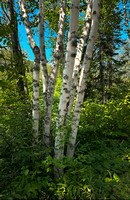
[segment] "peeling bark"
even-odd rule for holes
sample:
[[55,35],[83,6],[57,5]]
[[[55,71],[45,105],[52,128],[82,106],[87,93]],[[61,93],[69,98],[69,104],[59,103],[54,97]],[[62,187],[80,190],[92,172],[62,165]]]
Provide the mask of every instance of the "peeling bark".
[[27,13],[26,6],[26,0],[19,0],[19,4],[21,13],[22,14],[23,22],[25,26],[28,39],[29,43],[30,46],[34,54],[34,61],[33,78],[33,102],[32,117],[34,121],[33,124],[33,130],[34,134],[35,142],[38,142],[38,136],[39,118],[39,108],[40,110],[39,103],[39,80],[40,62],[40,52],[39,48],[36,44],[34,39],[32,35],[30,24],[29,17]]
[[[57,131],[55,139],[55,158],[57,159],[61,159],[63,158],[64,150],[64,131],[60,130],[61,125],[62,126],[64,127],[65,125],[64,123],[67,111],[68,102],[69,100],[70,88],[72,79],[72,75],[75,57],[76,56],[77,38],[78,25],[79,17],[80,0],[72,0],[71,3],[70,17],[69,26],[68,39],[67,46],[67,50],[66,55],[65,64],[63,72],[63,80],[61,93],[59,107],[58,111],[57,124]],[[57,170],[57,174],[54,175],[58,176],[59,175]]]
[[78,83],[78,76],[81,64],[82,55],[84,47],[87,37],[89,33],[91,21],[92,4],[92,0],[89,0],[88,3],[86,11],[85,24],[83,28],[83,30],[80,38],[78,43],[77,50],[76,58],[75,59],[73,72],[72,77],[71,89],[70,96],[68,111],[67,115],[68,115],[69,118],[70,116],[73,104],[76,91],[76,90]]
[[40,51],[38,47],[36,45],[33,51],[34,51],[34,62],[33,77],[33,105],[32,116],[34,121],[33,126],[33,130],[35,141],[38,142],[38,137],[39,121],[39,113],[40,109],[39,102],[39,79],[40,63]]
[[50,134],[51,128],[51,124],[52,112],[52,108],[53,98],[56,81],[58,68],[59,66],[60,57],[61,53],[61,49],[63,48],[63,40],[64,30],[64,26],[66,11],[66,0],[62,0],[61,3],[61,8],[59,12],[59,26],[58,30],[57,37],[56,45],[54,51],[54,57],[52,70],[50,75],[49,80],[46,97],[46,104],[47,104],[45,108],[44,128],[43,137],[43,143],[46,147],[50,147],[51,141],[51,132]]
[[48,78],[49,80],[47,69],[47,63],[45,49],[44,31],[44,0],[39,0],[39,40],[40,46],[41,62],[42,77],[43,85],[43,94],[44,104],[46,108],[46,95],[48,83]]
[[72,120],[72,124],[71,129],[72,129],[70,137],[68,146],[67,147],[67,156],[71,158],[73,157],[75,151],[76,141],[77,134],[80,117],[81,111],[83,104],[84,95],[86,86],[86,81],[88,72],[90,65],[90,61],[91,63],[93,49],[97,34],[98,28],[99,19],[100,7],[100,0],[93,0],[93,4],[92,11],[93,14],[92,19],[91,29],[90,31],[88,43],[86,50],[82,68],[81,71],[80,79],[78,88],[76,100],[73,117]]

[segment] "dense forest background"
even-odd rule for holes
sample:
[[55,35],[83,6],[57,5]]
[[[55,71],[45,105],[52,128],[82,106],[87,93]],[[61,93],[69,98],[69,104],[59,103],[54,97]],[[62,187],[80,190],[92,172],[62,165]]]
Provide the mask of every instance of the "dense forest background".
[[[130,140],[129,136],[130,126],[130,96],[129,92],[130,74],[129,70],[130,62],[130,41],[129,16],[130,12],[129,7],[129,2],[124,0],[119,1],[115,0],[102,0],[101,4],[98,34],[94,47],[90,68],[87,75],[84,101],[79,123],[74,155],[72,159],[64,154],[62,162],[54,157],[54,143],[57,129],[56,124],[58,107],[61,93],[63,71],[67,42],[67,36],[69,24],[70,5],[71,1],[67,1],[67,9],[65,26],[63,43],[64,47],[60,57],[59,66],[53,100],[52,113],[51,136],[51,144],[49,148],[43,145],[43,137],[45,108],[43,94],[43,90],[42,71],[40,69],[39,94],[40,115],[39,122],[39,133],[37,142],[34,141],[32,112],[33,108],[33,75],[34,61],[29,60],[28,54],[21,47],[18,32],[18,23],[21,24],[23,20],[17,3],[11,4],[11,0],[5,1],[1,0],[0,29],[0,121],[0,191],[0,199],[26,199],[57,200],[55,199],[68,200],[72,199],[91,200],[130,200],[130,172],[129,168],[130,156]],[[45,27],[48,31],[48,37],[45,42],[46,48],[50,48],[52,52],[50,59],[47,65],[48,74],[51,74],[56,38],[57,38],[59,13],[59,1],[50,0],[45,2]],[[27,5],[30,15],[30,25],[34,35],[38,34],[37,28],[38,24],[37,17],[38,1],[31,1],[27,0]],[[78,34],[78,39],[81,34],[87,1],[80,1],[80,12]],[[66,135],[65,140],[65,153],[67,148],[68,134],[71,131],[71,115],[65,130]],[[64,170],[61,176],[54,176],[54,167]],[[81,68],[84,60],[88,38],[86,38],[81,63]],[[72,110],[72,116],[74,109],[74,104]]]

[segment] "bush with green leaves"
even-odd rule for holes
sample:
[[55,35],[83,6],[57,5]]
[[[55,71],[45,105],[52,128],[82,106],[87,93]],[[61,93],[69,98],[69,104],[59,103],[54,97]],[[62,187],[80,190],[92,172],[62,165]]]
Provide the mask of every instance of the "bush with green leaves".
[[130,129],[129,121],[130,119],[130,97],[128,94],[124,99],[116,101],[114,100],[109,101],[105,104],[103,105],[99,103],[101,102],[94,102],[91,100],[89,100],[84,103],[84,107],[82,110],[82,112],[80,121],[80,125],[79,129],[81,133],[82,131],[82,130],[88,133],[93,135],[98,134],[101,136],[103,134],[107,136],[127,137]]
[[[37,151],[37,159],[33,160],[33,162],[23,166],[21,169],[21,171],[17,177],[14,182],[12,182],[13,185],[10,192],[10,196],[8,190],[8,196],[6,193],[6,198],[10,197],[10,199],[44,199],[60,200],[64,199],[67,200],[72,199],[77,200],[79,199],[84,200],[115,199],[128,200],[130,192],[129,185],[130,184],[129,165],[130,158],[128,154],[127,142],[117,143],[117,140],[111,142],[111,138],[110,141],[97,140],[86,143],[86,153],[80,145],[77,149],[76,154],[74,159],[64,158],[63,164],[49,156],[45,159],[40,159]],[[54,165],[60,166],[64,169],[64,173],[63,177],[59,178],[53,178],[53,169]]]

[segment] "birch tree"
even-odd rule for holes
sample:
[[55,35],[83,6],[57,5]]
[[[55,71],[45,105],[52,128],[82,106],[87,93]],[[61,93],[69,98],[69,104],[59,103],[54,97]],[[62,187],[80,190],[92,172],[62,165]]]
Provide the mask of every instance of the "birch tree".
[[83,65],[81,71],[80,77],[77,94],[76,100],[73,117],[72,120],[71,131],[71,135],[67,149],[67,156],[71,158],[73,157],[75,151],[76,139],[78,128],[80,117],[81,111],[83,104],[84,94],[85,92],[87,75],[92,57],[93,50],[94,44],[96,40],[98,28],[99,19],[100,7],[100,0],[93,0],[92,15],[92,19],[91,28],[90,32],[87,46],[84,58]]
[[[89,2],[86,13],[87,20],[88,20],[83,29],[83,32],[80,40],[79,41],[78,47],[75,45],[73,46],[74,43],[70,43],[69,34],[68,35],[68,39],[67,50],[65,68],[63,72],[63,81],[61,94],[58,113],[57,124],[57,129],[59,129],[56,136],[55,141],[55,157],[58,159],[62,159],[64,154],[64,137],[65,135],[64,130],[60,131],[59,127],[62,127],[62,129],[65,129],[65,122],[67,111],[70,116],[70,113],[72,106],[74,98],[75,92],[75,83],[77,83],[78,75],[83,49],[88,32],[90,24],[91,14],[91,1],[89,1]],[[72,130],[70,142],[69,141],[67,152],[67,156],[72,157],[74,153],[75,147],[74,149],[76,137],[80,116],[83,100],[85,88],[86,79],[86,75],[89,69],[91,59],[93,50],[94,43],[96,39],[97,29],[98,29],[99,11],[99,1],[93,1],[93,17],[92,21],[90,34],[89,37],[88,44],[81,73],[80,78],[79,86],[75,108],[73,117],[72,122],[73,125],[71,126]],[[72,12],[74,15],[76,21],[76,17],[77,15],[77,19],[76,24],[78,25],[78,18],[79,13],[75,14],[74,13],[75,11],[73,10],[74,6],[72,6],[72,7],[70,15],[70,21],[69,32],[71,29],[71,23],[75,24],[73,23],[73,18],[71,19]],[[72,89],[72,94],[70,107],[68,110],[69,104],[70,92],[70,88]],[[74,49],[74,53],[73,55],[70,50],[71,48],[71,44]],[[76,35],[77,34],[78,26],[74,26]],[[72,80],[72,76],[74,80],[74,76],[76,81]],[[76,9],[79,5],[79,4],[75,6]],[[77,48],[77,56],[76,53],[76,46]],[[67,54],[70,54],[70,59],[69,57]],[[75,40],[77,40],[76,36],[75,35]],[[72,0],[72,4],[76,2],[73,2]],[[72,88],[69,86],[71,86],[72,83]]]
[[[74,63],[74,67],[72,77],[71,87],[69,100],[68,113],[67,112],[68,119],[70,116],[73,104],[76,91],[76,90],[78,83],[78,76],[80,68],[81,61],[84,47],[87,37],[89,33],[91,22],[91,18],[92,14],[91,16],[92,8],[92,0],[89,0],[88,3],[86,11],[85,21],[85,25],[84,25],[82,33],[78,42],[77,51],[77,52]],[[86,2],[87,4],[87,1]]]
[[49,80],[47,69],[47,62],[45,50],[45,46],[44,31],[45,33],[44,28],[44,14],[45,4],[44,0],[39,0],[39,43],[40,47],[41,61],[42,78],[43,84],[43,95],[45,106],[46,108],[46,95],[48,83],[48,78]]
[[[64,153],[64,148],[66,128],[66,115],[70,116],[71,110],[73,104],[74,98],[76,91],[76,86],[78,86],[76,103],[72,120],[71,133],[71,137],[69,141],[67,152],[67,157],[73,157],[75,148],[76,137],[77,133],[81,110],[83,104],[83,100],[85,88],[86,83],[87,73],[89,69],[94,45],[96,38],[98,26],[99,14],[99,0],[92,0],[86,1],[87,5],[86,14],[85,24],[83,28],[82,34],[79,40],[77,45],[78,32],[79,24],[79,18],[80,0],[72,0],[71,5],[69,23],[68,39],[66,52],[65,63],[63,71],[63,77],[61,93],[58,111],[56,127],[57,128],[56,133],[54,149],[55,149],[55,158],[62,160]],[[45,47],[44,30],[44,10],[45,4],[44,0],[39,0],[39,31],[40,49],[36,44],[33,38],[30,26],[29,15],[28,17],[26,6],[26,0],[19,0],[20,7],[30,46],[32,48],[35,58],[35,63],[33,77],[33,119],[35,119],[34,124],[35,139],[38,137],[39,108],[39,71],[40,59],[41,61],[42,72],[43,86],[43,93],[45,110],[44,123],[43,142],[44,146],[50,148],[51,142],[51,133],[52,111],[53,98],[55,87],[57,75],[61,53],[63,54],[63,45],[64,27],[66,11],[66,0],[61,0],[59,15],[59,24],[56,43],[54,51],[53,64],[50,77],[47,72],[46,61]],[[81,74],[79,73],[81,66],[81,60],[83,53],[84,46],[86,41],[87,37],[89,38],[87,48],[81,70]],[[78,82],[79,74],[80,76],[80,81]]]
[[61,93],[59,107],[58,111],[57,124],[57,132],[55,140],[55,156],[57,159],[61,159],[63,157],[64,151],[64,131],[60,131],[59,127],[64,126],[66,113],[68,108],[69,102],[70,87],[71,85],[72,77],[74,62],[76,54],[77,40],[77,36],[78,26],[79,16],[80,0],[72,0],[71,5],[70,15],[69,26],[68,38],[67,47],[66,57],[65,62],[65,66],[63,72],[63,80]]
[[38,140],[38,136],[39,118],[39,79],[40,61],[40,51],[38,46],[37,46],[32,34],[31,27],[30,29],[31,25],[29,19],[29,18],[26,7],[26,0],[19,0],[20,11],[21,11],[23,22],[25,26],[28,39],[29,43],[30,46],[34,54],[34,60],[33,77],[33,102],[32,117],[34,121],[33,126],[34,136],[36,143]]
[[33,75],[33,114],[34,123],[33,127],[34,131],[34,135],[37,139],[38,135],[39,114],[39,75],[40,59],[41,61],[42,76],[43,84],[43,92],[45,111],[44,122],[43,143],[46,147],[50,147],[50,143],[51,135],[50,137],[51,121],[52,109],[53,97],[55,86],[60,57],[60,53],[62,48],[63,48],[63,35],[66,7],[66,0],[62,0],[61,2],[61,6],[59,18],[59,29],[57,34],[57,38],[56,45],[54,52],[54,57],[52,70],[50,76],[48,76],[46,62],[45,46],[44,35],[44,7],[45,2],[44,0],[40,0],[39,3],[39,32],[40,50],[39,48],[36,44],[32,35],[30,23],[29,18],[26,7],[26,1],[24,0],[20,0],[19,3],[22,16],[29,42],[31,48],[34,54],[35,60]]
[[57,73],[58,70],[61,53],[61,51],[63,47],[63,43],[64,27],[65,18],[66,10],[66,0],[62,0],[61,3],[61,7],[59,13],[59,26],[58,30],[57,37],[56,45],[54,51],[54,56],[52,70],[50,75],[49,80],[47,91],[45,112],[44,123],[43,141],[43,142],[46,147],[50,147],[51,139],[51,134],[50,132],[51,128],[52,110],[53,98],[56,81]]

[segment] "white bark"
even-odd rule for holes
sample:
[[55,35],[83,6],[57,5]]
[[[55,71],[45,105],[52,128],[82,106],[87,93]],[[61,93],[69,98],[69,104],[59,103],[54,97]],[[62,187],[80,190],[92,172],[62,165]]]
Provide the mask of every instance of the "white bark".
[[69,105],[68,110],[68,117],[70,117],[71,112],[73,104],[76,91],[76,87],[78,86],[78,76],[80,68],[80,67],[82,56],[83,51],[86,40],[89,33],[91,21],[92,4],[92,0],[89,0],[88,3],[86,11],[85,24],[83,28],[82,34],[79,40],[77,48],[77,52],[74,64],[74,68],[72,78],[71,88],[70,97]]
[[34,59],[35,57],[34,62],[33,77],[33,105],[32,116],[34,121],[33,125],[33,129],[34,133],[35,141],[38,142],[38,137],[39,121],[39,112],[40,108],[39,103],[39,79],[40,63],[40,55],[39,48],[36,46],[34,49]]
[[24,25],[25,25],[27,37],[28,37],[29,44],[32,50],[34,51],[34,46],[35,48],[36,44],[34,40],[32,34],[30,26],[31,28],[31,22],[30,24],[28,13],[27,15],[26,4],[26,0],[19,0],[20,11],[21,11],[22,16]]
[[85,92],[87,75],[90,65],[90,61],[91,63],[93,49],[97,34],[98,28],[99,19],[100,7],[100,0],[93,0],[93,5],[92,12],[93,16],[92,17],[92,21],[90,33],[87,47],[84,58],[83,65],[81,72],[79,84],[77,94],[76,102],[74,110],[74,112],[72,120],[72,124],[71,129],[72,127],[71,135],[67,149],[67,156],[71,158],[73,157],[75,151],[75,147],[77,134],[80,117],[81,111],[83,104],[84,94]]
[[65,124],[64,123],[68,107],[70,90],[73,69],[75,57],[76,56],[77,38],[78,25],[79,17],[80,0],[72,0],[71,3],[70,17],[69,26],[68,39],[66,57],[65,62],[65,66],[63,72],[63,78],[62,89],[60,99],[59,107],[58,111],[57,124],[57,131],[55,141],[55,158],[57,159],[61,159],[63,158],[64,150],[64,131],[62,130],[60,130],[60,126],[63,126],[63,128]]
[[19,0],[19,4],[21,13],[23,18],[23,22],[25,26],[28,39],[29,43],[30,46],[34,54],[34,61],[33,78],[33,104],[32,117],[34,121],[33,126],[34,133],[34,137],[36,142],[38,141],[38,136],[39,118],[39,79],[40,61],[40,52],[39,48],[36,44],[32,35],[32,33],[31,31],[29,17],[27,13],[26,6],[26,0]]
[[45,7],[44,2],[46,1],[42,0],[39,0],[39,39],[40,45],[41,61],[41,67],[42,73],[43,89],[43,95],[45,107],[46,107],[46,95],[48,83],[48,79],[47,64],[45,49],[44,31],[44,5]]
[[47,104],[45,110],[44,126],[43,141],[44,145],[48,147],[50,146],[51,132],[50,134],[51,127],[52,109],[53,98],[56,81],[58,66],[59,68],[59,63],[60,59],[61,51],[63,47],[63,40],[64,30],[64,26],[66,11],[66,0],[62,0],[61,2],[61,6],[59,16],[59,26],[58,30],[57,37],[56,45],[54,51],[54,56],[53,65],[50,77],[49,78],[49,82],[47,90]]

